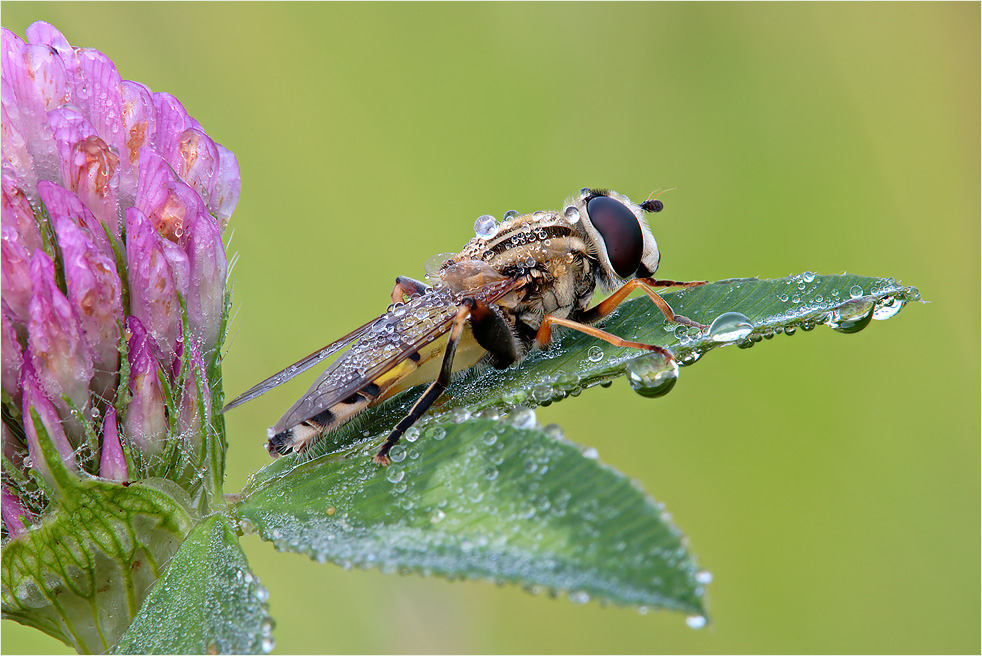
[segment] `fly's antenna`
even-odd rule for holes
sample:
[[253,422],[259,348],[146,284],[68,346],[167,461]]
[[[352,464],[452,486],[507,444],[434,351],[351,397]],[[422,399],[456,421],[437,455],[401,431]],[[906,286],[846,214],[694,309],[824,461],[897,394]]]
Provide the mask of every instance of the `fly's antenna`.
[[655,198],[663,193],[677,189],[677,187],[672,188],[656,190],[649,194],[648,199],[640,204],[641,209],[646,212],[659,212],[664,208],[664,204]]
[[651,213],[652,212],[660,212],[664,207],[663,201],[652,199],[651,200],[647,200],[641,203],[640,207],[643,211]]

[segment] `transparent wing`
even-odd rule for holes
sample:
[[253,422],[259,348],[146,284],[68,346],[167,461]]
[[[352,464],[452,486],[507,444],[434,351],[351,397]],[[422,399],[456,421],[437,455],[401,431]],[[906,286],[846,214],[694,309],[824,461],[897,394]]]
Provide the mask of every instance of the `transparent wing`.
[[[413,298],[403,305],[399,305],[380,317],[354,342],[349,350],[331,364],[328,368],[313,384],[306,394],[289,409],[273,428],[273,433],[279,433],[317,415],[349,397],[446,333],[464,296],[445,287],[433,287],[425,294]],[[466,291],[466,295],[478,298],[488,303],[496,301],[514,289],[522,281],[506,280]]]
[[223,413],[247,402],[279,386],[320,363],[325,359],[342,350],[361,337],[377,322],[382,318],[380,317],[369,322],[345,336],[300,360],[254,386],[231,401],[222,408]]

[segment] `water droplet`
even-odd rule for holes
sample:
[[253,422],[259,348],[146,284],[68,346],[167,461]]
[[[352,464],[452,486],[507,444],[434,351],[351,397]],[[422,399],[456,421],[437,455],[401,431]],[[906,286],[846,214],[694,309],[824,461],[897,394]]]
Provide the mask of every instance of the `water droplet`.
[[442,440],[446,435],[446,430],[440,426],[436,426],[429,430],[429,436],[436,440]]
[[802,280],[806,283],[811,283],[815,278],[815,272],[807,271],[801,274]]
[[552,399],[553,395],[553,389],[549,384],[544,383],[534,386],[532,391],[533,397],[540,403]]
[[882,299],[877,305],[873,313],[872,318],[876,320],[886,320],[896,315],[907,302],[895,296]]
[[437,280],[440,276],[440,271],[446,261],[454,257],[457,253],[451,253],[439,253],[428,258],[424,263],[424,267],[425,277],[431,280]]
[[522,408],[517,410],[510,415],[510,422],[512,426],[522,429],[531,429],[535,427],[536,423],[536,416],[533,410],[526,408]]
[[717,317],[712,323],[709,331],[711,339],[715,342],[731,342],[744,339],[750,335],[753,330],[753,326],[748,317],[738,312],[726,312]]
[[391,448],[389,453],[389,457],[392,462],[400,462],[404,460],[406,456],[406,450],[404,446],[397,444]]
[[687,626],[693,629],[700,629],[705,627],[707,622],[707,617],[700,615],[688,615],[685,620]]
[[413,426],[406,430],[404,435],[404,439],[408,442],[412,443],[418,440],[420,433],[417,427]]
[[458,424],[465,422],[470,419],[471,415],[470,411],[465,408],[456,408],[450,412],[450,418],[453,423]]
[[863,296],[863,291],[862,287],[858,285],[855,285],[850,288],[849,293],[852,298],[858,298]]
[[482,215],[474,222],[474,229],[476,236],[482,239],[490,239],[496,235],[498,230],[498,224],[495,218],[490,215]]
[[403,469],[398,466],[390,465],[387,469],[386,476],[387,480],[392,483],[396,483],[400,482],[403,478],[405,473]]
[[261,649],[263,653],[269,653],[273,650],[275,646],[275,640],[271,637],[264,637],[261,642]]
[[675,359],[662,354],[653,352],[632,360],[626,364],[629,385],[636,393],[647,398],[656,398],[667,394],[674,386],[678,379],[679,367]]
[[782,302],[787,302],[789,298],[787,294],[781,293],[783,294],[779,294],[778,299]]
[[435,524],[441,522],[446,517],[446,513],[439,509],[437,509],[431,514],[430,519],[431,523]]
[[584,604],[588,602],[590,598],[586,592],[582,591],[573,591],[568,594],[569,600],[575,604]]
[[695,575],[695,580],[699,583],[705,585],[711,583],[713,579],[713,576],[711,572],[707,570],[699,570]]
[[270,637],[275,627],[275,622],[272,618],[266,617],[262,621],[260,626],[261,634],[265,637]]
[[263,586],[259,586],[256,591],[256,598],[262,603],[266,603],[269,598],[269,593],[268,589]]
[[853,333],[861,331],[869,324],[874,315],[875,303],[871,297],[861,297],[847,301],[830,312],[826,320],[826,325],[842,333]]
[[553,423],[548,425],[543,428],[543,432],[549,437],[555,440],[559,440],[563,438],[563,431],[561,426],[557,424]]
[[577,223],[580,219],[580,214],[578,209],[574,206],[567,206],[564,211],[564,215],[570,223]]
[[588,350],[587,358],[590,362],[595,363],[602,361],[604,357],[604,353],[602,348],[596,345],[592,345]]
[[590,460],[599,460],[599,454],[596,448],[592,447],[586,447],[582,452],[582,456]]

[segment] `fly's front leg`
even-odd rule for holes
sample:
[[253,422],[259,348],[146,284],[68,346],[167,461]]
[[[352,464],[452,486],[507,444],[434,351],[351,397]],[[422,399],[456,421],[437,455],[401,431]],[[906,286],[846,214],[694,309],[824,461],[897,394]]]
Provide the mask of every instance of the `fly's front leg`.
[[659,309],[668,321],[699,328],[705,331],[706,326],[680,315],[676,315],[669,305],[653,288],[658,287],[691,287],[703,285],[705,281],[684,282],[646,278],[631,279],[609,297],[583,314],[583,321],[587,323],[593,323],[605,317],[615,310],[627,297],[634,289],[641,289]]
[[394,428],[374,457],[375,462],[384,465],[391,464],[388,455],[390,450],[399,440],[404,432],[414,424],[432,405],[443,393],[450,381],[454,356],[466,323],[475,304],[474,299],[464,299],[458,308],[457,314],[451,327],[439,375],[424,392],[412,407],[409,412]]
[[425,290],[429,288],[426,284],[411,278],[404,276],[397,276],[391,295],[391,299],[393,303],[401,303],[407,298],[425,293]]
[[675,359],[670,351],[659,346],[629,341],[587,324],[601,320],[615,310],[628,296],[633,291],[640,288],[660,310],[668,321],[705,329],[706,326],[680,315],[676,315],[669,305],[654,291],[654,287],[691,287],[703,285],[705,281],[682,282],[670,280],[658,280],[649,278],[631,279],[606,299],[583,314],[583,323],[550,315],[545,315],[536,336],[537,345],[542,349],[549,344],[553,325],[559,325],[579,331],[620,347],[628,347],[657,352],[668,358]]

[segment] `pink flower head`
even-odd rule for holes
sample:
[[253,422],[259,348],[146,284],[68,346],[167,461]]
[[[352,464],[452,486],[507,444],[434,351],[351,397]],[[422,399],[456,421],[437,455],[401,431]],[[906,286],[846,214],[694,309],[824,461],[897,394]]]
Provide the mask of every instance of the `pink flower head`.
[[199,454],[186,447],[201,444],[213,418],[212,400],[219,390],[218,355],[225,319],[227,262],[221,234],[240,196],[239,168],[233,153],[214,141],[175,97],[123,79],[110,59],[95,49],[74,47],[53,26],[39,21],[26,30],[26,40],[3,28],[0,38],[0,122],[2,214],[0,319],[5,420],[21,422],[12,430],[4,423],[5,465],[23,469],[16,480],[4,472],[4,524],[10,537],[28,530],[16,503],[21,494],[33,494],[27,508],[43,509],[44,498],[22,486],[32,468],[49,479],[42,452],[59,454],[65,468],[118,481],[170,475],[196,499],[201,497],[201,475],[189,476],[200,464]]

